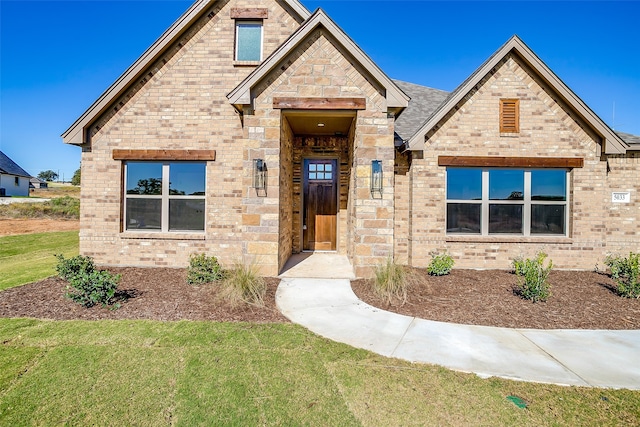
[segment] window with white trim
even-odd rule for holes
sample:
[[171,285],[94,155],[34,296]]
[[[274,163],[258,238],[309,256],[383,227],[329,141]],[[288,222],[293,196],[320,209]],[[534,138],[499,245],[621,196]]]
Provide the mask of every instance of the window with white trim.
[[568,232],[569,173],[567,169],[532,169],[447,167],[447,186],[446,229],[448,234],[505,235],[538,236],[543,235],[566,236]]
[[204,231],[205,217],[205,198],[206,162],[175,162],[127,161],[125,165],[125,199],[124,214],[126,230],[136,230],[170,232],[175,231]]
[[262,61],[263,30],[263,21],[236,20],[235,54],[235,61]]

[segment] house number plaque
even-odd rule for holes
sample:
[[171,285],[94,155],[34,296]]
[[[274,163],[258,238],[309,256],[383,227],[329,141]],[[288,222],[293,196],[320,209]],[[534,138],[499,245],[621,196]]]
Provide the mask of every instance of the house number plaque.
[[630,192],[612,192],[612,202],[615,203],[630,203]]

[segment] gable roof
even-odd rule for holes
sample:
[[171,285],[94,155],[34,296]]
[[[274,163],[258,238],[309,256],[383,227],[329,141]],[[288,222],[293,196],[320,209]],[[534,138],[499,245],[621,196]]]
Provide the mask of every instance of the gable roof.
[[608,154],[625,153],[628,147],[627,143],[607,125],[558,77],[551,70],[518,36],[514,35],[458,87],[449,96],[440,106],[426,121],[416,133],[407,140],[406,147],[410,150],[420,150],[424,148],[424,137],[432,129],[503,59],[510,53],[516,54],[568,104],[602,139],[604,153]]
[[624,140],[630,146],[629,149],[634,150],[640,150],[640,136],[638,136],[631,134],[623,132],[616,132],[618,136]]
[[19,176],[27,177],[31,177],[31,175],[23,169],[11,159],[7,156],[0,150],[0,173]]
[[[70,144],[81,145],[85,143],[85,129],[98,117],[103,113],[140,77],[145,73],[147,68],[151,65],[209,9],[209,8],[219,0],[196,0],[190,8],[186,11],[138,58],[102,95],[65,131],[62,135],[63,141]],[[297,0],[277,0],[290,8],[303,21],[310,16],[310,12]]]
[[409,98],[362,50],[334,21],[330,19],[322,9],[317,9],[298,29],[259,66],[251,73],[233,90],[227,95],[228,101],[239,109],[251,103],[251,89],[257,85],[267,74],[275,68],[318,27],[322,27],[344,47],[349,55],[356,61],[385,89],[388,108],[400,111],[408,105]]

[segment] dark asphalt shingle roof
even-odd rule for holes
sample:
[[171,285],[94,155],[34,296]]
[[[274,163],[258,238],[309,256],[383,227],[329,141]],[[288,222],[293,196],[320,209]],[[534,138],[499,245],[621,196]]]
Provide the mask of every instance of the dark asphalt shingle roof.
[[396,85],[411,98],[408,106],[397,119],[395,123],[396,139],[396,145],[409,138],[415,134],[425,122],[447,97],[449,93],[444,91],[398,80],[392,80]]
[[616,132],[616,134],[628,144],[633,146],[636,145],[640,145],[640,136],[633,135],[628,133],[620,132]]
[[11,175],[22,176],[27,177],[31,177],[31,175],[23,169],[7,156],[2,152],[0,150],[0,172]]

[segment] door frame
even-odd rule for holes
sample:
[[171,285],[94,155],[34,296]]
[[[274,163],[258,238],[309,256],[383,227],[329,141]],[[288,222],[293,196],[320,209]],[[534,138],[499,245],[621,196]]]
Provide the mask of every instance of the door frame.
[[[336,155],[309,155],[301,157],[301,180],[302,184],[300,194],[301,208],[300,217],[299,242],[301,253],[326,252],[334,252],[338,253],[340,248],[340,195],[341,191],[340,162],[340,157]],[[336,243],[336,250],[308,250],[304,249],[304,225],[306,210],[305,189],[304,191],[305,185],[308,179],[307,172],[304,167],[307,160],[335,160],[336,164]]]

